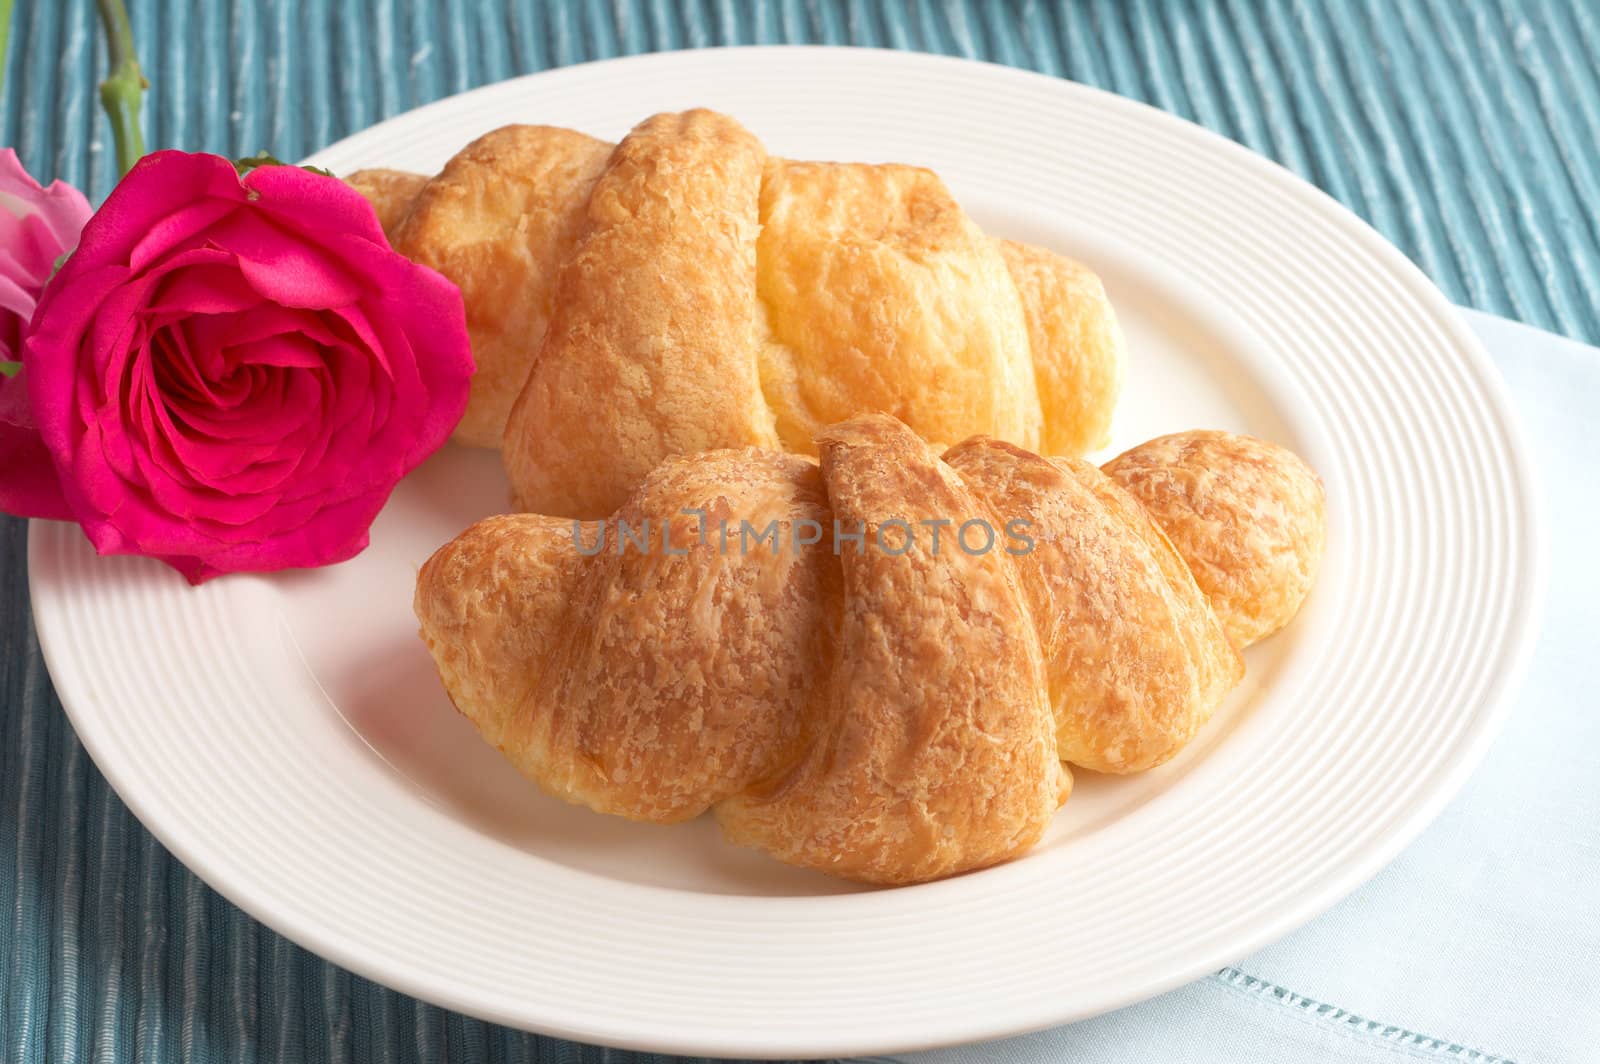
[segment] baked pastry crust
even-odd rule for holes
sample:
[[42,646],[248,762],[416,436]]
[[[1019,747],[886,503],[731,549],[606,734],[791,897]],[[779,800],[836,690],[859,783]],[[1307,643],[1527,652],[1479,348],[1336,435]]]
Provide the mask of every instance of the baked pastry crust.
[[923,881],[1004,861],[1031,849],[1070,790],[1070,779],[1056,754],[1039,644],[1017,574],[1004,553],[912,548],[896,556],[898,520],[914,531],[927,519],[961,523],[990,516],[983,502],[934,450],[900,423],[880,414],[836,425],[819,438],[822,475],[834,518],[889,548],[812,554],[815,564],[840,570],[842,598],[829,662],[805,717],[805,743],[799,761],[740,790],[715,807],[717,816],[731,840],[757,847],[786,862],[868,882],[897,883]]
[[[730,837],[793,864],[875,884],[919,883],[1019,856],[1036,842],[1072,785],[1064,762],[1108,772],[1136,772],[1165,762],[1194,736],[1244,670],[1226,629],[1248,624],[1258,598],[1208,597],[1156,518],[1115,477],[1075,459],[1046,459],[1009,443],[978,437],[941,453],[892,416],[857,416],[818,435],[819,460],[751,447],[671,457],[646,476],[605,526],[528,513],[488,518],[437,551],[419,572],[414,609],[453,703],[525,774],[553,795],[604,812],[650,822],[678,822],[712,809]],[[1195,445],[1217,462],[1244,461],[1248,470],[1222,473],[1234,507],[1321,521],[1321,512],[1260,495],[1298,488],[1298,474],[1258,475],[1260,462],[1293,471],[1302,463],[1280,447],[1236,437],[1207,437]],[[1284,572],[1277,551],[1319,551],[1323,536],[1282,525],[1262,531],[1282,538],[1264,553],[1207,553],[1218,565],[1270,563],[1267,570],[1226,585],[1263,587]],[[986,550],[955,537],[969,520],[1006,533]],[[773,537],[731,544],[717,532],[743,523]],[[1189,549],[1205,553],[1205,524],[1182,526]],[[617,539],[650,521],[644,543]],[[943,551],[930,533],[943,521]],[[1309,556],[1294,571],[1315,571]]]
[[993,239],[982,234],[934,173],[912,166],[798,162],[774,158],[733,118],[703,110],[648,118],[615,147],[567,130],[506,126],[469,145],[403,209],[399,180],[364,171],[351,179],[394,224],[396,249],[442,272],[463,289],[478,368],[459,441],[502,448],[518,506],[539,512],[593,518],[612,513],[642,476],[667,456],[712,447],[761,446],[814,454],[813,436],[835,421],[866,411],[891,412],[930,440],[952,442],[979,432],[1052,453],[1077,455],[1105,444],[1121,378],[1124,342],[1102,285],[1087,268],[1045,250]]
[[1230,638],[1240,647],[1249,646],[1283,627],[1299,610],[1315,580],[1326,542],[1325,488],[1316,473],[1294,453],[1255,438],[1216,431],[1193,431],[1155,438],[1128,451],[1106,464],[1105,471],[1129,492],[1163,529],[1218,613]]
[[430,181],[425,176],[391,169],[376,168],[357,171],[348,176],[345,181],[364,196],[372,205],[385,234],[393,244],[400,221],[404,220],[416,199]]
[[365,194],[376,185],[380,222],[386,212],[397,219],[384,227],[397,251],[442,273],[461,289],[476,367],[466,411],[454,434],[457,441],[476,446],[499,447],[507,418],[554,311],[557,276],[550,263],[563,261],[573,253],[583,220],[582,208],[612,150],[609,144],[567,129],[513,124],[493,131],[465,147],[433,178],[414,178],[419,184],[404,211],[394,203],[404,187],[391,170],[376,182],[368,170],[351,176],[351,183]]
[[666,455],[746,445],[776,448],[772,416],[762,397],[756,362],[756,229],[754,219],[766,154],[742,127],[707,112],[655,116],[642,124],[613,151],[584,205],[580,241],[556,274],[556,308],[539,355],[511,412],[502,453],[517,508],[572,516],[603,517]]
[[1138,772],[1167,761],[1192,738],[1224,695],[1243,677],[1243,664],[1206,599],[1172,545],[1139,504],[1094,465],[1074,459],[1046,459],[996,441],[981,439],[964,442],[945,455],[945,461],[984,495],[998,517],[1024,516],[1030,522],[1033,550],[1012,559],[1028,599],[1046,667],[1059,758],[1085,768],[1112,773]]

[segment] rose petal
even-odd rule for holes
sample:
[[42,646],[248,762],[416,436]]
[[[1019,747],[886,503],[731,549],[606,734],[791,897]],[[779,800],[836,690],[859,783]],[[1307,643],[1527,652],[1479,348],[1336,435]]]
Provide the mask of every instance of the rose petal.
[[0,472],[0,510],[21,517],[67,520],[71,518],[72,512],[63,497],[56,468],[31,421],[18,416],[16,397],[26,395],[19,381],[9,380],[0,383]]
[[159,421],[194,482],[230,493],[252,493],[278,487],[295,468],[306,445],[313,444],[326,419],[322,407],[326,371],[319,348],[302,335],[278,335],[225,351],[225,361],[235,366],[231,377],[238,378],[257,373],[271,374],[265,386],[257,380],[248,385],[249,403],[231,414],[195,401],[188,384],[184,329],[166,329],[151,346],[151,356],[164,405]]
[[179,329],[186,338],[186,347],[199,378],[207,384],[207,399],[220,407],[230,407],[247,397],[247,392],[237,390],[243,379],[233,376],[225,355],[238,322],[239,314],[202,314],[178,318],[172,327]]
[[149,309],[151,313],[175,318],[196,314],[239,313],[265,304],[263,298],[239,273],[232,255],[219,249],[196,249],[182,254],[179,260],[167,265],[162,282],[151,295]]
[[289,307],[324,308],[353,302],[363,294],[363,285],[336,257],[255,213],[241,212],[232,213],[207,233],[208,240],[215,246],[236,255],[240,272],[251,286],[268,300]]
[[[85,457],[101,471],[100,475],[82,484],[87,497],[98,509],[113,507],[118,479],[139,479],[138,454],[145,441],[130,437],[130,430],[138,430],[138,423],[125,413],[141,389],[141,382],[148,370],[148,360],[139,356],[145,341],[144,330],[137,322],[127,321],[127,336],[117,342],[121,350],[112,356],[115,366],[108,380],[81,381],[77,398],[81,421],[94,430],[92,438],[99,447],[97,452]],[[88,448],[91,435],[85,434],[80,449]]]
[[[112,265],[130,266],[135,248],[167,217],[191,204],[212,198],[237,204],[246,202],[247,194],[230,162],[218,156],[166,150],[144,155],[118,183],[96,213],[84,224],[77,251],[62,269],[65,274],[81,258],[84,269]],[[141,254],[152,258],[159,250],[148,245]]]
[[342,234],[387,248],[388,244],[373,208],[367,199],[343,181],[294,167],[258,167],[244,177],[244,186],[260,196],[253,206],[287,228],[294,230],[300,238],[323,244],[331,234]]
[[143,269],[153,261],[204,238],[204,233],[221,219],[239,208],[239,201],[232,198],[207,197],[181,207],[157,221],[132,249],[129,255],[129,265],[136,270]]
[[168,403],[187,407],[191,404],[198,409],[215,408],[221,400],[212,381],[203,373],[197,363],[190,344],[190,331],[198,318],[169,317],[165,315],[152,315],[145,323],[151,337],[157,381]]
[[172,477],[176,481],[233,493],[247,489],[231,483],[230,479],[242,469],[271,456],[282,444],[282,431],[269,424],[265,433],[254,427],[248,418],[227,419],[221,423],[231,430],[231,435],[218,434],[203,418],[204,406],[193,412],[173,402],[169,390],[162,382],[162,366],[166,359],[161,348],[172,343],[168,340],[152,345],[151,357],[156,366],[156,387],[147,401],[152,425],[160,434],[163,446],[174,458]]
[[389,496],[389,490],[356,497],[320,510],[312,519],[269,541],[241,543],[209,554],[203,559],[185,559],[183,566],[171,558],[163,558],[197,582],[222,573],[237,571],[271,572],[286,568],[323,566],[346,560],[360,553],[369,543],[368,529]]
[[287,335],[302,335],[320,346],[336,343],[337,338],[326,322],[322,312],[283,307],[272,303],[263,302],[234,318],[223,337],[223,342],[229,347],[274,336]]
[[59,180],[44,188],[25,170],[13,148],[0,149],[0,194],[6,198],[7,213],[18,214],[18,204],[28,213],[35,214],[51,232],[55,244],[61,249],[70,249],[76,244],[79,233],[92,212],[87,200],[79,190]]
[[[461,419],[466,407],[470,377],[474,369],[460,290],[439,273],[413,263],[389,249],[338,237],[329,245],[349,262],[351,270],[379,280],[378,297],[364,306],[370,318],[383,321],[392,332],[427,348],[412,356],[428,400],[426,416],[416,430],[407,470],[440,447]],[[397,271],[405,270],[403,284]]]
[[307,337],[290,333],[282,333],[236,343],[230,346],[230,356],[243,364],[309,368],[322,368],[323,356],[317,345]]
[[62,243],[40,214],[17,216],[0,209],[0,273],[19,281],[36,296],[51,276],[57,259],[72,246]]
[[[56,459],[58,470],[67,471],[66,463],[77,448],[76,432],[78,349],[89,326],[105,299],[127,279],[126,267],[103,266],[79,271],[76,283],[66,286],[48,285],[41,297],[24,350],[24,371],[19,379],[26,384],[31,409],[43,443]],[[85,505],[82,492],[65,476],[61,490],[75,513]]]
[[26,278],[18,279],[21,275],[20,271],[13,273],[0,268],[0,308],[25,323],[30,319],[36,305],[39,289],[27,286]]
[[153,282],[147,278],[138,278],[109,292],[101,304],[99,312],[90,327],[81,356],[87,362],[80,367],[79,407],[86,412],[93,403],[94,416],[116,416],[116,408],[112,405],[122,393],[128,368],[128,359],[146,330],[137,315]]
[[[139,473],[132,459],[132,450],[126,444],[123,424],[107,425],[91,423],[86,425],[71,460],[70,476],[63,478],[63,492],[82,522],[88,514],[115,514],[128,492],[128,480]],[[127,458],[126,468],[120,472],[112,463],[113,453]]]
[[9,277],[0,274],[0,321],[0,357],[10,361],[19,360],[24,325],[31,316],[35,302],[34,294],[25,290]]

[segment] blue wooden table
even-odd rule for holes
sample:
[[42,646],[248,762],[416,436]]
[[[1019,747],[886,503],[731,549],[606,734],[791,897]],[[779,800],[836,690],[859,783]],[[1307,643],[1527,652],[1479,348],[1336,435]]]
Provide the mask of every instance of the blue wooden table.
[[[134,29],[151,86],[144,125],[150,146],[294,158],[417,104],[509,76],[618,54],[727,44],[836,43],[924,50],[1007,63],[1100,86],[1198,121],[1286,165],[1365,216],[1457,301],[1596,343],[1600,338],[1600,6],[1589,0],[1397,0],[985,3],[969,0],[873,3],[866,0],[575,0],[545,5],[515,0],[131,0]],[[489,1061],[599,1058],[602,1051],[510,1032],[423,1005],[334,968],[254,923],[186,872],[129,814],[85,756],[53,695],[29,620],[23,522],[0,518],[0,1062],[22,1064],[86,1061]],[[92,0],[18,0],[0,105],[0,145],[14,145],[35,176],[72,181],[98,202],[113,183],[110,137],[95,91],[106,64]]]

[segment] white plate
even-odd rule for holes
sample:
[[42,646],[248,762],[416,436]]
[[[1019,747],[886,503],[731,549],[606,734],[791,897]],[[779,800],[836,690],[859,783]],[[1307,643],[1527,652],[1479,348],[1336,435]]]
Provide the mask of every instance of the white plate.
[[738,115],[776,153],[802,158],[911,161],[935,167],[984,226],[1082,257],[1102,271],[1129,333],[1134,366],[1118,416],[1117,447],[1189,426],[1247,430],[1295,446],[1326,478],[1331,523],[1327,564],[1309,606],[1291,628],[1249,653],[1249,680],[1181,759],[1141,778],[1085,778],[1036,852],[1008,866],[918,888],[863,892],[723,844],[710,823],[653,829],[591,814],[537,795],[450,710],[408,608],[416,565],[472,519],[500,509],[506,492],[494,456],[448,448],[404,483],[378,521],[369,552],[338,568],[266,578],[228,577],[195,590],[153,561],[97,558],[72,526],[35,522],[29,551],[34,612],[51,673],[82,740],[124,800],[176,855],[236,904],[313,951],[402,991],[488,1019],[591,1042],[721,1055],[829,1055],[889,1051],[1004,1035],[1090,1016],[1181,984],[1285,934],[1366,880],[1437,812],[1485,750],[1527,656],[1544,573],[1535,490],[1510,409],[1487,361],[1440,294],[1392,246],[1325,195],[1230,142],[1149,108],[1059,80],[976,63],[871,50],[739,49],[658,55],[570,68],[483,88],[403,115],[333,146],[310,160],[341,173],[367,164],[434,169],[472,136],[507,122],[554,122],[614,138],[651,112],[705,104]]

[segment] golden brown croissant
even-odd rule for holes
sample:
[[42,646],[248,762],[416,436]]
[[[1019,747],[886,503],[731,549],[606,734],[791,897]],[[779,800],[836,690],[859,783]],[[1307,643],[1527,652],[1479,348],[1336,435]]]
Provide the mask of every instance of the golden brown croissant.
[[[677,822],[713,809],[730,837],[794,864],[876,884],[925,881],[1006,860],[1032,847],[1072,785],[1063,762],[1108,772],[1135,772],[1167,761],[1194,735],[1244,670],[1228,631],[1260,633],[1280,626],[1297,610],[1322,551],[1323,499],[1317,476],[1288,450],[1245,437],[1200,432],[1152,441],[1100,469],[980,436],[939,453],[888,415],[865,415],[829,428],[816,440],[821,460],[748,448],[670,458],[644,479],[611,521],[594,524],[523,513],[483,520],[435,553],[419,573],[414,608],[444,684],[456,706],[524,773],[556,797],[640,821]],[[1223,511],[1277,516],[1220,549],[1212,516]],[[1224,592],[1210,601],[1190,570],[1201,559]],[[1182,488],[1200,465],[1210,470],[1202,498]]]
[[774,158],[736,121],[709,111],[650,117],[616,147],[562,128],[506,126],[471,143],[431,180],[390,171],[360,171],[348,180],[372,200],[397,250],[444,273],[462,289],[478,368],[459,441],[502,447],[518,505],[543,513],[599,518],[617,508],[634,485],[667,455],[755,445],[813,454],[812,436],[834,421],[874,409],[893,413],[931,440],[955,441],[980,432],[1055,454],[1077,455],[1105,444],[1121,375],[1122,337],[1099,279],[1087,269],[1049,251],[986,237],[932,172],[909,166],[794,162]]

